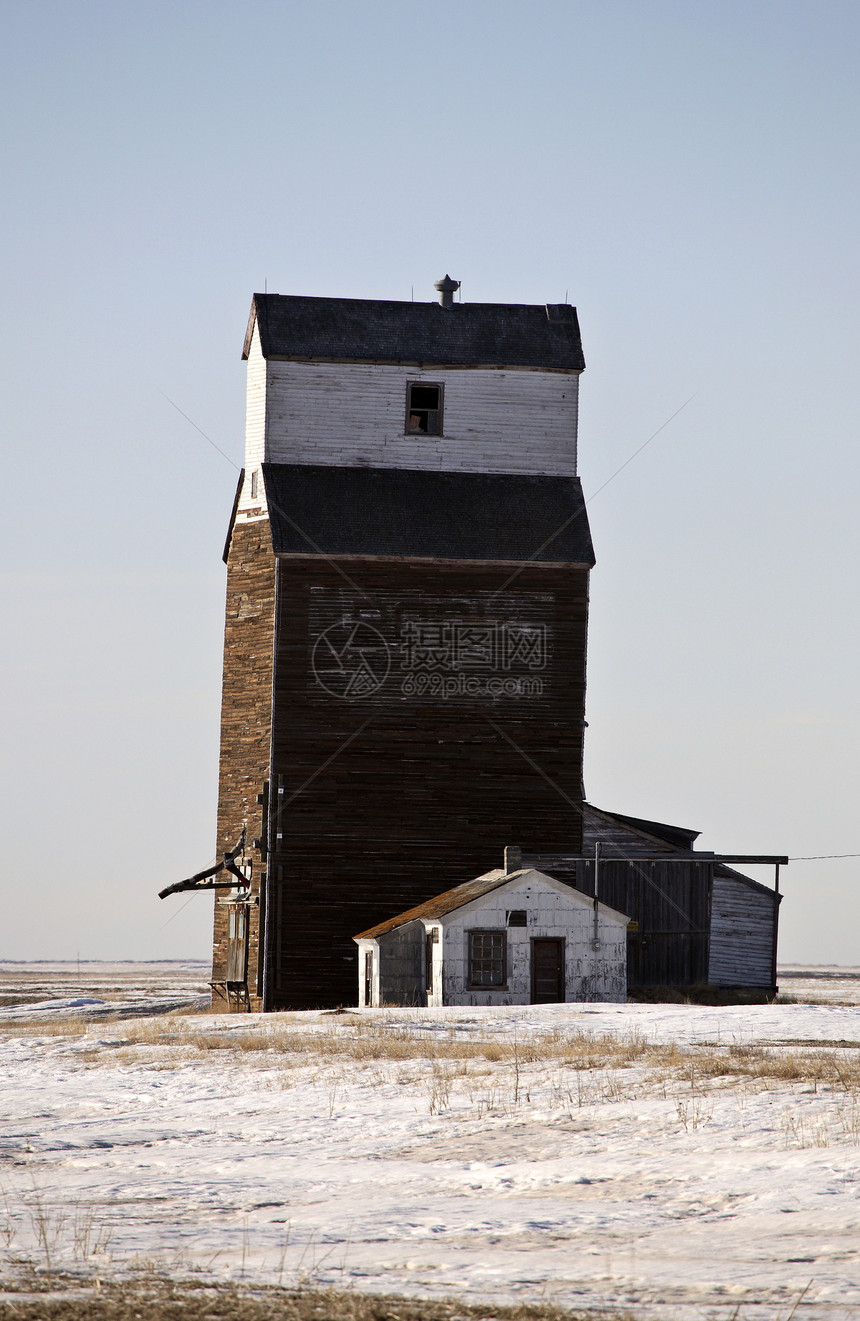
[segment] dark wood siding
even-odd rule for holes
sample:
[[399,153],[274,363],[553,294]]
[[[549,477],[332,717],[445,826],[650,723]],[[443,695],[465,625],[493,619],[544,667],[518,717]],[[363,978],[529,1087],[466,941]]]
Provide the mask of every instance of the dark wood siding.
[[[264,851],[253,847],[253,840],[265,837],[265,831],[257,798],[269,776],[275,583],[275,567],[268,522],[260,521],[234,527],[228,558],[224,659],[222,695],[217,855],[233,847],[246,821],[253,867],[253,890],[259,899],[261,877],[266,867]],[[248,917],[248,984],[252,1008],[260,1009],[261,974],[260,907],[252,904]],[[226,982],[228,970],[228,905],[215,901],[212,983]],[[215,998],[215,1008],[227,1008]]]
[[[587,568],[529,568],[505,585],[512,571],[502,566],[341,560],[348,582],[327,562],[317,557],[279,562],[276,655],[271,870],[272,1008],[354,1003],[356,982],[354,934],[500,864],[505,844],[516,841],[528,850],[581,848],[581,782],[587,610]],[[340,647],[345,635],[342,620],[374,630],[391,650],[385,681],[357,696],[338,696],[336,665],[327,672],[328,692],[314,675],[314,650],[325,633]],[[453,623],[478,647],[496,629],[496,645],[509,649],[483,668],[467,655],[416,668],[408,650],[417,627],[440,628]],[[527,645],[517,652],[516,628],[522,627]],[[527,648],[540,637],[543,658]]]
[[[652,861],[627,862],[601,860],[599,868],[599,899],[626,916],[637,926],[628,932],[628,988],[633,990],[656,986],[687,987],[706,983],[708,975],[708,939],[712,864],[676,862],[656,858]],[[576,886],[587,894],[594,894],[594,862],[580,862],[576,869]]]
[[[668,862],[681,848],[585,803],[583,811],[583,852],[588,858],[600,844],[599,891],[602,900],[630,917],[632,928],[628,934],[628,987],[635,992],[657,987],[689,989],[706,985],[750,990],[774,988],[778,906],[771,892],[751,879],[709,863]],[[575,872],[558,873],[559,878],[574,883],[586,893],[593,894],[593,862],[577,862]],[[692,832],[674,831],[681,838],[693,838]],[[632,855],[645,861],[623,861]]]

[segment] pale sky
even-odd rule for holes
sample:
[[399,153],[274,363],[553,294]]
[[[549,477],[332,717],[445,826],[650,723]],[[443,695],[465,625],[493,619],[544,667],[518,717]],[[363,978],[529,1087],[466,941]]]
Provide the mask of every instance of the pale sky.
[[[463,301],[577,304],[588,366],[581,385],[580,464],[587,497],[684,404],[688,405],[594,500],[586,790],[597,806],[701,829],[701,848],[800,855],[860,853],[858,663],[858,180],[860,8],[852,2],[585,0],[264,3],[8,0],[0,6],[2,396],[5,466],[2,793],[10,904],[0,958],[161,958],[208,954],[211,898],[157,900],[157,889],[209,863],[214,849],[225,534],[244,437],[244,330],[253,291],[431,300],[433,281],[446,272],[461,280]],[[860,964],[860,859],[794,863],[783,873],[782,960]],[[230,459],[221,456],[167,400],[172,400]]]

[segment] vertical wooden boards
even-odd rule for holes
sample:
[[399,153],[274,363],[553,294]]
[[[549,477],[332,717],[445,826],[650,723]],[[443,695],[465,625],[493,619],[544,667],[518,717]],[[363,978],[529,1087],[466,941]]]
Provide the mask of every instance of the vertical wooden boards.
[[354,934],[477,874],[501,865],[504,846],[514,840],[527,849],[580,849],[581,788],[588,569],[530,566],[509,583],[511,570],[501,565],[368,560],[342,562],[347,578],[321,556],[279,562],[272,775],[281,788],[272,831],[272,1007],[352,1004],[356,994]]
[[[706,983],[708,978],[709,898],[713,864],[704,859],[701,863],[672,861],[668,851],[666,857],[633,862],[601,857],[599,876],[599,897],[602,902],[627,915],[637,925],[628,935],[628,987],[633,990],[651,987],[690,987]],[[583,893],[594,894],[594,862],[576,863],[576,885]]]

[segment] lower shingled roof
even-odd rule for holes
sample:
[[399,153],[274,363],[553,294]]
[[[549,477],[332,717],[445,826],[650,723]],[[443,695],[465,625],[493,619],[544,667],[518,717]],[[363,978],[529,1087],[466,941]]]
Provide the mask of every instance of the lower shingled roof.
[[379,556],[460,560],[594,564],[594,554],[581,486],[578,477],[412,470],[389,468],[347,468],[324,465],[263,464],[274,554]]

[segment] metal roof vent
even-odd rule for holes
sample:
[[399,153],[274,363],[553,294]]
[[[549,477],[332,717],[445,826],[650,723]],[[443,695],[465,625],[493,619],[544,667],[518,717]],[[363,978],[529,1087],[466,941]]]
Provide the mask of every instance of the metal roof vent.
[[440,279],[435,282],[434,287],[439,293],[439,300],[440,304],[443,308],[450,309],[454,307],[453,295],[460,287],[460,282],[452,279],[447,273],[444,278]]

